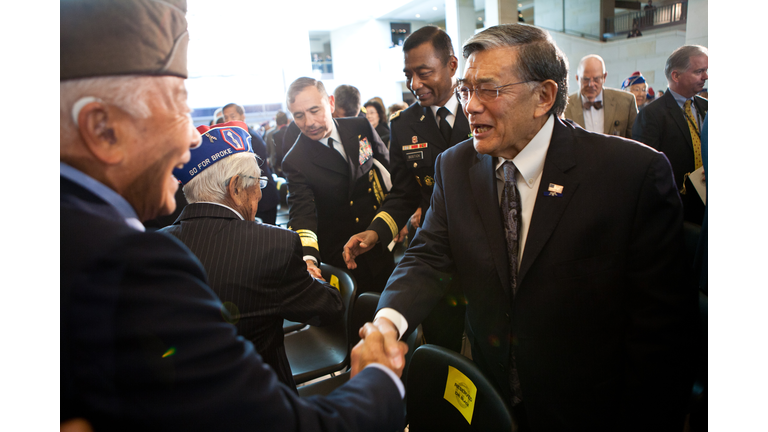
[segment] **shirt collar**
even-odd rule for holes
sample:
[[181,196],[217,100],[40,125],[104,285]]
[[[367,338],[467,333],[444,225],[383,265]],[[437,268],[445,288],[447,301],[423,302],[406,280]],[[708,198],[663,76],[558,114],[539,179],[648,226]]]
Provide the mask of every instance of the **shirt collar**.
[[693,98],[686,98],[670,89],[667,90],[671,93],[675,100],[681,108],[684,107],[686,101],[691,99]]
[[342,142],[336,125],[336,121],[334,119],[332,128],[332,132],[330,136],[326,138],[322,138],[318,140],[321,143],[327,147],[331,147],[328,144],[328,138],[333,138],[336,142],[340,143]]
[[[542,173],[545,160],[549,145],[552,137],[554,125],[554,116],[550,115],[548,119],[539,131],[520,153],[512,160],[515,166],[529,188],[533,188],[536,180]],[[506,159],[499,157],[496,166],[497,173]]]
[[[458,100],[456,97],[455,93],[453,93],[448,101],[443,106],[448,109],[451,113],[451,115],[456,116],[459,105]],[[429,107],[432,111],[435,118],[437,118],[437,111],[441,106],[434,105]]]
[[145,228],[139,220],[135,211],[125,198],[107,186],[75,168],[65,163],[60,161],[60,175],[65,178],[79,185],[97,196],[115,208],[124,219],[129,226],[140,231],[145,231]]
[[198,202],[201,204],[208,204],[217,205],[225,208],[228,209],[233,212],[242,220],[244,220],[243,216],[237,211],[230,207],[226,205],[220,203],[214,202]]

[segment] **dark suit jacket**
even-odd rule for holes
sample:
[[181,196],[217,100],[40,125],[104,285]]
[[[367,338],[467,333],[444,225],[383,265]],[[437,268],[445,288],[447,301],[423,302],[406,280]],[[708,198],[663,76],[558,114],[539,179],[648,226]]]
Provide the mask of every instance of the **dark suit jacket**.
[[283,160],[295,143],[301,133],[300,130],[293,120],[291,121],[285,129],[285,131],[282,136],[282,152],[281,152]]
[[[667,91],[662,97],[655,100],[640,111],[632,129],[632,138],[648,145],[664,153],[670,161],[673,171],[678,190],[682,189],[684,182],[684,175],[695,170],[693,144],[690,131],[684,113],[675,100],[671,92]],[[698,224],[702,224],[704,206],[690,182],[687,182],[687,192],[682,196],[685,212],[685,220]],[[700,96],[694,96],[694,103],[703,123],[703,119],[706,115],[708,107],[708,101]]]
[[[391,307],[405,315],[410,329],[417,326],[445,290],[434,279],[435,271],[456,271],[467,302],[467,333],[471,340],[473,360],[506,397],[510,399],[510,349],[514,346],[523,400],[533,430],[680,430],[683,410],[693,382],[688,365],[697,300],[695,288],[684,285],[683,268],[682,208],[665,156],[633,141],[588,132],[557,118],[547,155],[518,276],[517,295],[512,299],[505,238],[495,178],[495,157],[477,154],[470,139],[439,155],[431,210],[383,292],[379,307]],[[563,186],[562,196],[549,196],[549,183]]]
[[[288,184],[289,228],[298,232],[302,238],[305,255],[312,255],[320,262],[324,262],[340,268],[346,268],[342,255],[343,247],[351,236],[367,229],[369,225],[379,233],[380,243],[359,258],[358,266],[369,269],[372,275],[377,275],[384,271],[391,271],[394,266],[393,254],[387,249],[386,235],[391,241],[393,228],[384,216],[378,217],[379,213],[389,211],[381,205],[385,199],[381,175],[374,165],[374,157],[389,171],[389,153],[378,135],[364,117],[334,118],[348,159],[347,163],[336,149],[330,148],[301,134],[292,149],[284,158],[283,168]],[[362,140],[366,140],[373,155],[360,165]],[[368,281],[360,280],[361,272],[352,272],[363,291],[370,290],[363,287]],[[378,292],[384,287],[382,282]]]
[[251,341],[264,361],[274,369],[283,383],[296,388],[283,343],[283,319],[319,326],[341,319],[344,307],[338,289],[310,277],[303,259],[300,238],[295,232],[274,226],[242,220],[229,209],[214,204],[196,203],[187,206],[174,224],[160,231],[172,234],[184,243],[200,260],[208,274],[211,289],[218,295],[231,314],[229,321],[237,326],[239,334]]
[[82,187],[61,178],[60,234],[60,377],[61,421],[77,417],[87,418],[95,430],[299,430],[306,431],[377,430],[390,432],[404,425],[404,406],[396,386],[385,373],[374,368],[368,368],[326,398],[299,398],[292,389],[279,382],[274,371],[263,362],[251,342],[237,335],[236,327],[224,321],[222,303],[206,283],[206,274],[197,258],[174,236],[156,232],[142,233],[128,227],[114,208]]
[[[422,223],[430,205],[435,173],[434,169],[436,157],[442,152],[471,136],[468,122],[460,105],[455,117],[450,142],[445,142],[430,107],[423,107],[417,102],[406,109],[391,117],[390,152],[392,170],[394,174],[393,189],[388,199],[393,200],[402,200],[392,216],[402,228],[418,207],[422,207]],[[407,148],[419,144],[426,144],[425,148]],[[417,205],[411,204],[415,198]]]

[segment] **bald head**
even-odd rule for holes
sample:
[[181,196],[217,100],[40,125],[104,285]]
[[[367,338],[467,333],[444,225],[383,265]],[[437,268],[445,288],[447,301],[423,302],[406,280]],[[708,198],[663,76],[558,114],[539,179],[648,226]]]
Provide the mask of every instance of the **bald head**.
[[603,60],[600,56],[592,54],[582,58],[579,64],[576,78],[580,85],[580,92],[583,97],[590,101],[594,101],[597,96],[602,92],[604,82],[607,75],[605,68],[605,64]]

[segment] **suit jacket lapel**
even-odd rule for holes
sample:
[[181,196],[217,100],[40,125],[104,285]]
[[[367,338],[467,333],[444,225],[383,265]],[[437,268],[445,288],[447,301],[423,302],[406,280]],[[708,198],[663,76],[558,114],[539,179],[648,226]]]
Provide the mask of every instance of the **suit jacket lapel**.
[[363,170],[359,163],[360,140],[365,137],[356,132],[362,132],[350,127],[349,123],[345,122],[343,127],[339,127],[339,121],[335,120],[337,129],[342,140],[342,144],[348,159],[347,170],[349,177],[349,181],[348,196],[352,194],[355,183],[363,174]]
[[423,142],[422,139],[429,143],[430,146],[434,146],[437,149],[434,153],[442,152],[449,147],[442,136],[438,127],[434,116],[430,107],[422,107],[422,114],[419,118],[418,122],[413,125],[414,130],[419,138],[419,142]]
[[305,157],[309,158],[316,166],[333,171],[339,174],[349,176],[349,168],[340,154],[336,149],[329,148],[321,143],[313,140],[302,134],[296,146],[301,145],[301,148],[297,149],[305,153]]
[[457,144],[470,138],[470,128],[468,122],[465,115],[464,115],[462,106],[459,104],[457,113],[455,113],[455,117],[454,124],[452,130],[450,146]]
[[610,93],[604,90],[603,91],[603,104],[604,126],[604,134],[612,134],[613,129],[614,125],[617,108],[616,109],[617,102],[616,98]]
[[575,98],[573,102],[575,115],[573,121],[582,127],[582,128],[586,128],[582,103],[580,93],[576,93]]
[[499,205],[496,182],[494,158],[489,155],[478,155],[478,161],[469,169],[469,179],[474,197],[480,213],[487,240],[489,244],[497,271],[505,291],[511,297],[511,290],[509,278],[509,268],[505,236],[499,234],[504,228]]
[[693,149],[693,144],[688,125],[682,110],[672,94],[668,90],[663,97],[664,98],[671,116],[682,132],[687,144],[690,149]]
[[[578,180],[567,172],[575,166],[574,147],[572,129],[562,123],[559,119],[555,118],[555,125],[547,154],[531,220],[518,277],[518,286],[522,286],[526,274],[542,250],[560,220],[563,213],[572,197],[574,196],[579,184]],[[564,187],[563,188],[562,196],[548,196],[548,190],[550,182]]]

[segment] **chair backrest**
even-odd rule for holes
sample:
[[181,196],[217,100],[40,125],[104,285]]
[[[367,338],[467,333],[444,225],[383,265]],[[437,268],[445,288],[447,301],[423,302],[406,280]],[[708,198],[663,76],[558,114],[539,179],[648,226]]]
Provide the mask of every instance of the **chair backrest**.
[[416,349],[411,360],[406,381],[407,413],[410,432],[430,430],[471,431],[511,431],[515,429],[508,407],[500,394],[473,362],[457,353],[435,345],[425,344]]
[[359,330],[366,322],[372,322],[375,314],[380,297],[380,293],[374,292],[364,292],[358,296],[355,300],[349,332],[349,342],[351,347],[353,347],[360,341]]

